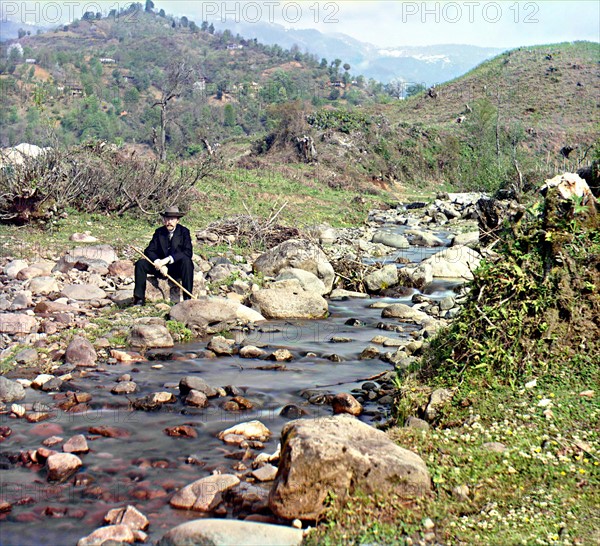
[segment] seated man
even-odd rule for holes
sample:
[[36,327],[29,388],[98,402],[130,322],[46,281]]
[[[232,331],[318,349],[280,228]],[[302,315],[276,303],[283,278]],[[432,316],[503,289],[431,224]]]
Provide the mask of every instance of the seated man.
[[[179,220],[184,214],[180,212],[177,206],[167,208],[162,214],[163,226],[157,229],[144,253],[151,261],[140,259],[135,264],[135,276],[134,305],[144,305],[147,275],[151,274],[163,277],[167,274],[176,279],[181,279],[181,284],[188,292],[192,294],[193,284],[192,242],[189,229],[179,224]],[[184,299],[190,299],[190,295],[184,292]]]

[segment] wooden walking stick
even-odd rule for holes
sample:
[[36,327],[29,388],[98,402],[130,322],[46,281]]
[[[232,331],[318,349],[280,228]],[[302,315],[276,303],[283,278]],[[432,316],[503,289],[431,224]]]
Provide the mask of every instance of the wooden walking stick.
[[[173,283],[193,299],[197,299],[197,297],[191,293],[186,289],[178,282],[169,275],[168,274],[164,274],[167,279]],[[131,248],[134,250],[150,263],[155,267],[154,262],[147,257],[142,251],[132,245]]]

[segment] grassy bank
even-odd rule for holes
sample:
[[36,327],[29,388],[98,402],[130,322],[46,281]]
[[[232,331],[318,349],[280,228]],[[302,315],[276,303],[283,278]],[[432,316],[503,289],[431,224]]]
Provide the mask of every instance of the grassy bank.
[[[427,431],[396,427],[390,433],[395,442],[419,454],[425,461],[431,473],[434,487],[430,497],[415,502],[391,498],[377,500],[361,498],[344,507],[333,506],[327,520],[308,540],[307,544],[415,544],[431,532],[440,544],[532,545],[571,544],[597,544],[599,539],[600,464],[598,456],[600,445],[600,407],[597,390],[599,376],[597,370],[587,378],[573,378],[568,367],[556,376],[538,380],[535,386],[514,388],[472,383],[463,384],[435,427]],[[406,384],[407,392],[416,398],[426,387]],[[490,442],[501,443],[505,448],[502,452],[493,451]]]
[[[210,223],[238,215],[251,215],[261,218],[270,218],[280,211],[276,218],[277,223],[301,229],[325,222],[335,227],[362,225],[369,211],[387,202],[394,202],[397,198],[384,191],[365,192],[363,188],[331,187],[315,170],[302,166],[291,166],[271,171],[255,170],[233,170],[221,171],[200,181],[196,187],[198,194],[182,223],[193,231],[206,228]],[[115,214],[90,214],[71,210],[51,223],[16,226],[0,223],[0,255],[33,259],[54,258],[77,245],[68,239],[74,233],[88,232],[98,239],[98,244],[110,244],[121,254],[129,256],[128,245],[145,246],[160,223],[159,218],[138,213],[119,216]],[[195,251],[200,254],[209,250],[198,246]]]

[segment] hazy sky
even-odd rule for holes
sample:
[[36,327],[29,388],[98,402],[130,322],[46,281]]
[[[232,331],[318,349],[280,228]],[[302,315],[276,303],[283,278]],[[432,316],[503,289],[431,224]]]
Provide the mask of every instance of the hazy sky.
[[[154,0],[156,10],[163,8],[168,14],[185,15],[199,24],[203,20],[213,21],[218,29],[219,21],[276,22],[290,28],[316,28],[323,32],[340,32],[381,47],[449,43],[499,47],[510,47],[578,40],[600,41],[600,2],[596,0],[564,1],[553,0],[523,1],[451,1],[429,2],[389,0],[338,0],[334,1],[308,0],[291,1],[285,0]],[[105,15],[113,8],[127,7],[131,1],[39,1],[3,0],[0,4],[3,17],[24,22],[59,23],[75,16],[80,17],[83,11],[99,11]]]

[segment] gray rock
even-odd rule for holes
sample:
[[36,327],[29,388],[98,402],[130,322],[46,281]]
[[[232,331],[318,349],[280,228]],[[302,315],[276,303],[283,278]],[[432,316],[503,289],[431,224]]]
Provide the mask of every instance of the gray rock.
[[473,231],[454,235],[452,241],[451,246],[467,246],[473,248],[479,245],[479,231]]
[[79,284],[77,285],[67,285],[62,289],[61,294],[63,296],[73,300],[83,301],[98,300],[106,298],[106,292],[93,284]]
[[137,384],[132,381],[121,381],[111,389],[111,393],[116,395],[131,394],[137,391]]
[[22,260],[13,260],[7,264],[4,268],[4,274],[11,279],[16,279],[18,273],[30,265],[26,261]]
[[320,295],[324,295],[329,292],[322,280],[317,277],[314,273],[297,268],[286,268],[281,270],[275,281],[294,279],[298,281],[304,291],[313,292]]
[[477,252],[470,248],[465,246],[456,246],[444,250],[423,261],[422,264],[430,264],[432,268],[432,273],[434,277],[449,278],[460,278],[469,280],[473,279],[473,272],[478,266],[481,260],[481,256]]
[[398,283],[398,270],[395,264],[389,264],[365,276],[365,284],[369,292],[377,292],[383,289],[394,286]]
[[31,298],[32,294],[30,290],[16,292],[15,296],[9,309],[12,311],[16,311],[20,310],[25,309],[33,305]]
[[258,308],[263,317],[273,319],[289,319],[296,318],[313,319],[324,318],[328,312],[328,305],[326,300],[320,295],[313,293],[301,291],[295,291],[273,288],[268,289],[263,289],[253,293],[251,297],[252,304]]
[[367,299],[368,295],[364,293],[345,290],[343,289],[334,289],[330,294],[330,299],[354,298]]
[[15,362],[22,364],[30,364],[35,363],[38,359],[38,352],[34,349],[23,349],[17,353],[14,357]]
[[272,481],[275,479],[278,468],[270,464],[266,464],[251,473],[252,477],[261,482]]
[[214,336],[210,341],[207,347],[207,349],[211,351],[220,356],[225,355],[230,355],[234,354],[235,350],[235,340],[226,338],[222,336]]
[[26,286],[29,291],[36,295],[44,295],[59,291],[58,283],[54,277],[50,276],[40,276],[31,279]]
[[255,272],[262,273],[267,276],[276,277],[281,270],[289,268],[298,268],[312,273],[322,280],[328,293],[332,290],[335,273],[324,252],[316,245],[306,240],[296,239],[290,239],[264,253],[257,259],[253,265]]
[[389,247],[400,249],[408,249],[410,245],[406,237],[402,235],[385,231],[378,231],[373,235],[372,242],[375,243],[379,243]]
[[223,546],[227,545],[262,546],[299,546],[303,539],[303,533],[301,529],[263,523],[226,519],[199,519],[181,524],[167,532],[158,542],[156,546]]
[[225,298],[215,297],[202,297],[195,300],[187,300],[172,307],[169,317],[183,323],[196,332],[204,334],[217,333],[230,328],[240,322],[244,324],[265,321],[264,317],[257,312],[237,302]]
[[454,308],[455,300],[452,296],[445,296],[439,303],[439,307],[441,311],[445,311],[450,310],[453,306]]
[[110,265],[119,259],[114,249],[108,245],[95,245],[93,246],[78,247],[68,252],[65,256],[69,258],[72,261],[76,261],[80,258],[86,258],[94,260],[101,260]]
[[431,393],[430,399],[425,411],[425,415],[428,421],[432,421],[437,415],[440,409],[451,400],[454,395],[454,391],[455,390],[451,389],[440,388],[435,390]]
[[209,398],[214,397],[218,395],[218,391],[214,388],[207,384],[205,380],[200,377],[196,376],[186,376],[180,380],[179,385],[179,390],[181,395],[185,396],[193,390],[198,391],[204,394]]
[[68,453],[86,453],[90,450],[86,439],[84,435],[81,434],[73,436],[68,440],[67,440],[63,446],[63,452]]
[[56,453],[47,458],[46,464],[48,472],[47,479],[50,482],[55,482],[62,483],[75,473],[82,466],[82,462],[80,458],[70,453]]
[[405,426],[411,428],[422,430],[429,430],[430,426],[428,422],[413,416],[409,416],[406,421]]
[[412,245],[419,246],[427,247],[431,247],[444,246],[444,242],[438,237],[433,234],[433,233],[421,230],[412,229],[405,231],[405,234]]
[[380,353],[377,347],[369,346],[362,350],[362,351],[359,356],[359,360],[369,360],[374,359],[379,357]]
[[339,415],[331,417],[292,421],[283,427],[281,439],[282,450],[278,474],[269,497],[269,507],[277,516],[287,519],[317,519],[326,509],[326,500],[331,491],[342,501],[358,489],[368,495],[372,493],[393,493],[403,496],[423,495],[429,492],[431,486],[430,477],[425,464],[419,456],[395,444],[384,432],[377,430],[349,415]]
[[207,274],[208,279],[213,282],[219,283],[225,280],[232,275],[237,272],[239,275],[240,271],[239,268],[231,264],[220,263],[213,266]]
[[22,385],[16,381],[12,381],[8,379],[3,376],[0,376],[0,402],[5,403],[9,403],[23,399],[25,396],[25,391]]
[[423,323],[429,320],[429,316],[425,313],[405,304],[397,303],[385,307],[382,311],[382,318],[395,318],[407,322]]
[[240,483],[240,479],[233,475],[223,474],[217,474],[202,478],[184,487],[173,495],[170,501],[170,505],[175,508],[207,512],[214,510],[222,501],[222,493],[235,486]]
[[504,452],[507,448],[506,447],[503,443],[497,442],[488,442],[481,445],[482,449],[486,451],[500,453]]
[[146,530],[149,526],[149,522],[145,515],[143,514],[132,505],[125,506],[127,507],[113,509],[108,512],[105,517],[105,522],[115,525],[121,524],[126,525],[133,530]]
[[239,357],[248,359],[255,358],[260,358],[266,356],[266,351],[253,345],[248,345],[241,348],[239,352]]
[[185,399],[185,403],[189,406],[203,408],[208,406],[208,398],[206,394],[197,390],[190,390]]
[[106,544],[116,545],[131,544],[135,542],[135,536],[133,530],[128,526],[124,524],[120,524],[116,525],[111,525],[102,527],[97,529],[89,535],[79,540],[76,546],[100,546]]
[[318,237],[321,244],[334,244],[338,237],[338,233],[337,230],[331,227],[325,227],[319,231]]
[[332,398],[332,406],[334,414],[347,414],[357,416],[361,414],[363,410],[362,406],[354,396],[348,393],[339,393]]

